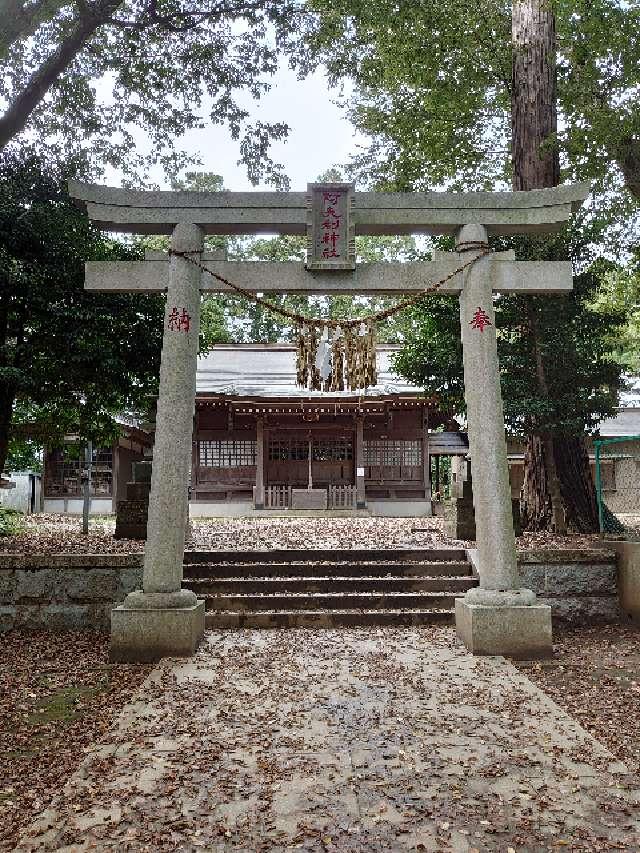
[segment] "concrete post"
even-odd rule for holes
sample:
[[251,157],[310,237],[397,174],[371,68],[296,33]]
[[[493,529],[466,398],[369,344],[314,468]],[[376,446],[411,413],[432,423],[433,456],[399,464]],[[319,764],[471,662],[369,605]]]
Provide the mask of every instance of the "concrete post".
[[[477,550],[474,555],[481,585],[456,602],[456,625],[458,635],[472,652],[482,654],[505,654],[517,657],[540,657],[552,654],[550,608],[536,604],[535,594],[530,590],[520,588],[512,515],[503,406],[501,392],[491,274],[493,261],[488,255],[468,269],[460,299],[460,310],[466,405],[476,527]],[[482,225],[467,225],[458,232],[458,243],[487,242],[487,231]]]
[[264,423],[262,418],[258,418],[256,422],[256,479],[254,505],[254,509],[261,510],[265,508],[264,462]]
[[[165,312],[156,429],[142,589],[127,596],[123,606],[114,610],[112,616],[111,656],[117,660],[153,660],[168,654],[189,654],[194,651],[204,630],[204,603],[198,601],[193,592],[181,589],[186,528],[188,520],[188,491],[196,384],[196,375],[200,314],[200,270],[184,257],[174,253],[171,257],[170,273]],[[181,223],[174,228],[171,246],[173,251],[199,258],[203,248],[203,232],[197,225]]]
[[366,495],[364,469],[364,418],[359,415],[356,419],[356,451],[355,455],[356,471],[356,509],[366,509]]

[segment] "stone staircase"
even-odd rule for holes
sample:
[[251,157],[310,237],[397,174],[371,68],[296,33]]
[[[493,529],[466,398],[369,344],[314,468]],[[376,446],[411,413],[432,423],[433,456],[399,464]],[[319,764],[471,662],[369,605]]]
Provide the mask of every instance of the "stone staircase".
[[185,553],[183,586],[192,590],[206,602],[206,625],[211,628],[330,627],[368,625],[387,625],[406,626],[453,622],[455,599],[478,583],[462,549],[397,548],[386,550],[359,549],[246,551],[242,552],[194,551]]

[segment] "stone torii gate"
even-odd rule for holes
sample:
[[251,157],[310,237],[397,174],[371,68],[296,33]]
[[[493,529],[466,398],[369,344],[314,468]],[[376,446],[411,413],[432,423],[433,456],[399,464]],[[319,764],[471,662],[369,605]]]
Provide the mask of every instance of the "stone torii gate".
[[[474,256],[468,252],[436,253],[432,262],[404,264],[382,263],[355,265],[353,235],[455,234],[457,249],[470,249],[482,257],[439,289],[443,293],[459,296],[466,399],[476,521],[479,585],[456,602],[456,624],[458,636],[474,654],[503,654],[526,658],[551,654],[551,608],[537,603],[534,592],[520,587],[515,548],[492,293],[549,294],[570,292],[572,285],[571,262],[517,262],[512,252],[482,254],[489,235],[552,232],[562,227],[589,194],[588,183],[527,192],[394,194],[355,193],[350,185],[324,185],[341,189],[341,216],[348,225],[323,254],[312,233],[318,217],[312,203],[320,185],[310,185],[308,193],[141,192],[70,182],[70,194],[85,206],[90,219],[101,229],[130,233],[171,235],[172,256],[135,262],[91,262],[86,264],[86,290],[101,292],[167,293],[143,589],[132,593],[112,614],[111,652],[113,660],[136,661],[193,653],[204,631],[204,603],[181,587],[195,393],[201,292],[229,292],[225,286],[191,262],[189,258],[247,290],[260,293],[356,294],[408,294],[422,291],[429,283],[444,278]],[[203,251],[205,234],[255,234],[260,233],[309,235],[308,263],[224,262]]]

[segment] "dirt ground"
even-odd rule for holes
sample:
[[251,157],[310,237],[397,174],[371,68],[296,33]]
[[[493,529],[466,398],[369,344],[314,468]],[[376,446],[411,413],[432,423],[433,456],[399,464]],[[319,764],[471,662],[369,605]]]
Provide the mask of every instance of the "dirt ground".
[[20,833],[48,803],[78,766],[84,749],[101,737],[110,729],[122,708],[150,670],[151,666],[113,665],[108,664],[108,636],[86,632],[59,634],[44,632],[29,634],[12,631],[2,635],[2,654],[0,658],[0,850],[12,850]]
[[[248,519],[193,519],[187,547],[194,549],[230,550],[282,548],[309,548],[313,549],[412,546],[436,547],[472,545],[474,543],[449,539],[444,532],[442,518],[297,518],[276,517]],[[89,535],[81,534],[81,519],[73,516],[39,514],[24,517],[22,531],[17,535],[0,538],[0,553],[127,553],[143,551],[144,543],[140,541],[113,539],[115,522],[113,517],[91,518]],[[517,540],[518,548],[566,547],[571,548],[588,547],[599,540],[599,536],[557,536],[541,533],[524,535]]]
[[631,769],[640,773],[640,628],[632,626],[610,625],[554,632],[554,659],[549,661],[516,664],[526,675]]

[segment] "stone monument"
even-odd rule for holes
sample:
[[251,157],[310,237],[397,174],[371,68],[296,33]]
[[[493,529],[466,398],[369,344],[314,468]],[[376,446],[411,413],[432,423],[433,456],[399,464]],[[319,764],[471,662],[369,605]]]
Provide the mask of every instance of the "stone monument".
[[444,529],[447,536],[457,540],[476,540],[476,531],[470,459],[463,457],[452,457],[451,490],[451,496],[444,504]]
[[116,514],[115,539],[123,539],[145,540],[147,536],[148,509],[151,486],[152,462],[147,460],[132,463],[132,480],[126,484],[126,499],[117,501]]

